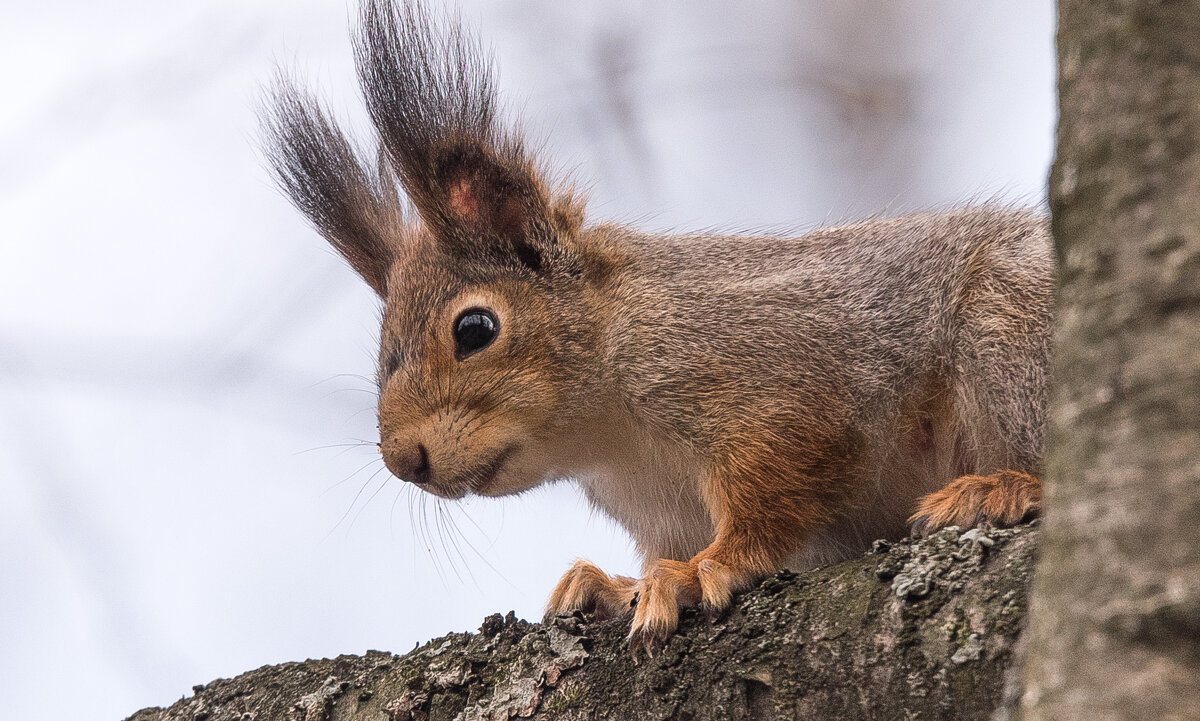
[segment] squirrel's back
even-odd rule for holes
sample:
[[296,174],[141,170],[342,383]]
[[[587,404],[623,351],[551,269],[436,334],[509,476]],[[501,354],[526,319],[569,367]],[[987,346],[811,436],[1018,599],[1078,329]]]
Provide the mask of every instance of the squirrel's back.
[[[738,397],[750,401],[789,392],[801,397],[817,392],[843,399],[838,411],[845,414],[879,394],[893,394],[930,366],[952,361],[962,299],[982,273],[994,277],[1014,303],[1004,311],[1040,324],[1048,318],[1053,266],[1047,220],[1033,211],[984,206],[943,213],[924,213],[819,230],[796,237],[643,234],[610,225],[595,229],[620,258],[610,289],[617,312],[608,331],[612,370],[639,400],[664,400],[663,414],[696,413],[705,399],[720,391],[726,405]],[[680,383],[695,387],[685,393]]]

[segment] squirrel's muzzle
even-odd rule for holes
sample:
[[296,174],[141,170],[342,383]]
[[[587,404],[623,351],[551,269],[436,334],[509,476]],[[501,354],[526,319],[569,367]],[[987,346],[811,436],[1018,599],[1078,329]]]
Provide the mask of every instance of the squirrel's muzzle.
[[398,478],[419,485],[424,485],[429,483],[432,477],[432,470],[427,449],[422,443],[417,443],[409,447],[396,447],[396,444],[389,444],[392,448],[385,448],[383,455],[386,467]]

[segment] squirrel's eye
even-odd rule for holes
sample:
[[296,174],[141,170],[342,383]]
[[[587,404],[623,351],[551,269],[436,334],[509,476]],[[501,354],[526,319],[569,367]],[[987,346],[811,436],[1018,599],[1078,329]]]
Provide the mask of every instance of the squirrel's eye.
[[454,338],[456,346],[456,356],[458,360],[462,360],[488,346],[495,338],[498,333],[498,323],[495,317],[490,311],[483,309],[470,309],[461,313],[455,323],[454,330]]

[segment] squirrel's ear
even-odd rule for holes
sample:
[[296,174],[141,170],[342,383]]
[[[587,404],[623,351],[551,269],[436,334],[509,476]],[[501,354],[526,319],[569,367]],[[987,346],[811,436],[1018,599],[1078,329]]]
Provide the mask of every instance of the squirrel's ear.
[[489,148],[465,143],[447,148],[439,153],[433,164],[433,188],[432,207],[423,209],[423,215],[430,216],[435,225],[445,224],[446,237],[452,240],[458,238],[469,244],[488,237],[500,241],[501,245],[517,254],[519,260],[537,270],[541,267],[541,252],[536,246],[548,216],[548,201],[531,168],[519,159],[499,160]]
[[538,271],[549,253],[563,253],[555,244],[549,198],[531,159],[526,155],[519,134],[501,126],[497,118],[497,100],[489,62],[475,39],[464,32],[458,20],[432,16],[423,3],[363,0],[356,46],[357,71],[369,113],[398,173],[401,184],[428,228],[458,254],[513,257]]
[[318,100],[281,75],[267,94],[262,113],[263,146],[277,183],[294,204],[364,280],[383,298],[386,294],[387,279],[394,256],[394,244],[400,241],[403,231],[403,214],[395,191],[395,178],[382,158],[377,172],[373,173],[358,158],[353,147]]

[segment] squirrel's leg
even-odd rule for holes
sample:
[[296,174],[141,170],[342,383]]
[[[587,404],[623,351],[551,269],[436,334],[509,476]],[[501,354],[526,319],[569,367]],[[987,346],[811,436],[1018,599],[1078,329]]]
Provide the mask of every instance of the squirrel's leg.
[[953,380],[956,426],[964,436],[972,472],[952,480],[947,486],[920,499],[910,522],[915,533],[926,533],[951,524],[965,528],[983,523],[1010,526],[1040,513],[1042,504],[1042,481],[1038,474],[1042,464],[1046,423],[1050,285],[1019,281],[1020,277],[994,273],[981,265],[966,293],[971,302],[962,306],[955,353],[957,370]]
[[590,562],[581,559],[576,561],[562,577],[552,592],[546,607],[546,617],[580,611],[593,611],[600,617],[624,615],[630,611],[635,593],[636,579],[623,576],[611,576]]
[[744,466],[739,473],[712,477],[705,485],[705,501],[715,521],[717,534],[710,545],[687,561],[660,559],[648,563],[643,577],[637,584],[637,598],[629,641],[635,657],[641,649],[650,654],[676,630],[680,607],[699,605],[712,614],[727,609],[735,593],[750,587],[762,578],[780,568],[786,559],[799,548],[808,532],[819,526],[826,514],[820,510],[813,485],[776,467],[762,473],[747,474]]
[[915,533],[924,533],[951,525],[967,528],[987,522],[994,525],[1011,526],[1040,512],[1042,497],[1042,480],[1034,475],[1014,470],[1003,470],[987,475],[965,475],[956,479],[939,491],[926,495],[920,500],[917,510],[909,520]]

